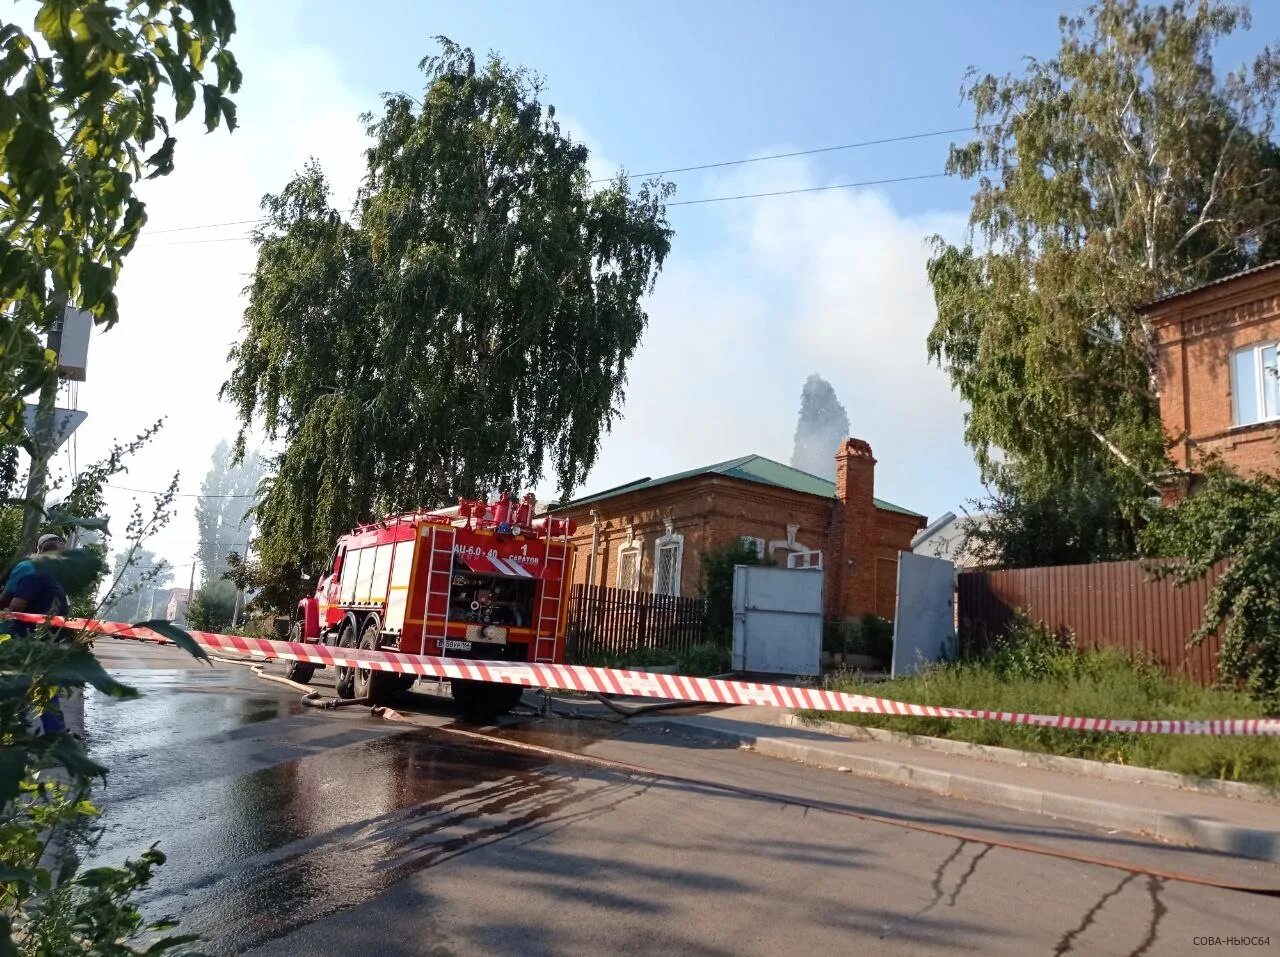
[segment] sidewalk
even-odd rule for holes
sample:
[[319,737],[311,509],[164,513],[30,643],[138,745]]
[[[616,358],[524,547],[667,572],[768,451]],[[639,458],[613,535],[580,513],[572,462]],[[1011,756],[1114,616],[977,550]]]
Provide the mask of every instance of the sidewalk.
[[1033,755],[1023,764],[919,745],[926,740],[856,740],[787,723],[797,720],[788,711],[750,706],[722,709],[713,714],[652,716],[635,720],[704,740],[746,747],[763,754],[884,780],[954,798],[972,800],[1094,826],[1150,836],[1172,843],[1198,847],[1243,857],[1280,862],[1280,800],[1258,789],[1236,788],[1251,793],[1251,799],[1184,789],[1154,781],[1176,777],[1133,770],[1131,781],[1105,778],[1103,766],[1091,773],[1039,766]]

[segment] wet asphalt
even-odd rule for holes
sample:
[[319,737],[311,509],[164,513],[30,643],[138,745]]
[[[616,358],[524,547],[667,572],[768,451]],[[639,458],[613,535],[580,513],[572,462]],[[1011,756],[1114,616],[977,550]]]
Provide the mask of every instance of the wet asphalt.
[[[200,665],[172,649],[103,640],[97,650],[110,669],[144,694],[123,703],[89,695],[85,715],[91,752],[111,769],[103,800],[105,828],[95,859],[114,863],[156,843],[170,858],[141,898],[148,916],[174,915],[215,954],[597,954],[793,955],[862,953],[1103,954],[1131,955],[1225,952],[1197,940],[1234,937],[1260,940],[1226,952],[1280,953],[1280,901],[1010,850],[983,841],[1015,840],[1059,850],[1280,888],[1280,866],[1165,846],[708,745],[648,725],[527,713],[492,729],[465,724],[445,697],[414,693],[401,708],[408,723],[379,720],[362,708],[323,712],[303,707],[295,690],[257,678],[243,664]],[[456,729],[626,762],[660,773],[625,772],[460,737]],[[965,839],[888,826],[800,806],[813,801],[965,833]],[[726,792],[714,784],[753,788],[773,798]]]

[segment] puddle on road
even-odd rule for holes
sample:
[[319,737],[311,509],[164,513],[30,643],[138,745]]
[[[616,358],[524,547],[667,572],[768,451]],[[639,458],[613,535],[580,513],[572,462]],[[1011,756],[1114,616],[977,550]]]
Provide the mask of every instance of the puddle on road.
[[305,710],[296,694],[280,695],[249,676],[223,671],[157,670],[130,673],[121,677],[140,692],[140,698],[117,700],[90,688],[85,692],[85,729],[94,757],[110,767],[125,755],[136,755],[189,738],[205,738],[249,725],[298,714]]
[[[647,785],[611,772],[555,764],[542,757],[469,744],[427,728],[353,747],[328,751],[244,775],[205,783],[223,792],[209,797],[194,831],[161,845],[173,855],[144,904],[149,915],[179,914],[184,930],[204,934],[210,949],[223,953],[239,952],[334,913],[364,903],[410,875],[480,847],[550,825],[559,825],[603,814],[643,792]],[[169,870],[190,854],[200,857],[182,872]]]

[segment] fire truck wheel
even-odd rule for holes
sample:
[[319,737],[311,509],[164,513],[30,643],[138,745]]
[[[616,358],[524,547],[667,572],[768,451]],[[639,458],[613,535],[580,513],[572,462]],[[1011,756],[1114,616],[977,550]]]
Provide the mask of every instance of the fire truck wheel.
[[519,686],[485,682],[458,680],[452,680],[451,685],[452,696],[468,719],[479,722],[490,722],[496,715],[507,713],[519,702],[524,689]]
[[467,719],[482,720],[485,716],[481,705],[480,682],[453,679],[450,683],[451,695]]
[[300,684],[305,684],[309,683],[314,674],[315,666],[311,664],[293,661],[286,662],[285,675],[287,679]]
[[[315,665],[307,663],[292,661],[286,661],[285,678],[300,684],[307,684],[313,676],[315,669]],[[302,630],[302,625],[301,621],[295,621],[289,631],[288,640],[297,643],[303,643]]]
[[[378,705],[385,703],[393,689],[394,675],[372,669],[356,668],[354,672],[354,698],[368,698],[371,704]],[[358,648],[367,651],[379,651],[381,634],[380,623],[376,616],[371,616],[363,629]]]
[[[350,699],[354,697],[355,670],[347,667],[336,667],[335,687],[336,697],[343,699]],[[339,633],[338,644],[340,648],[355,648],[357,643],[354,623],[349,620],[344,622]]]
[[493,702],[495,712],[499,714],[506,714],[520,702],[525,689],[523,686],[503,684],[489,684],[485,686]]

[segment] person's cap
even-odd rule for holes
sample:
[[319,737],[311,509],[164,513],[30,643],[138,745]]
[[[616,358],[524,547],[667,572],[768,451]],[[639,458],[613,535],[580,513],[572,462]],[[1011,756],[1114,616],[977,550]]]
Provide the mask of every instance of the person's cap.
[[53,533],[49,533],[41,536],[38,541],[37,551],[43,551],[51,544],[55,543],[59,545],[66,544],[61,536]]

